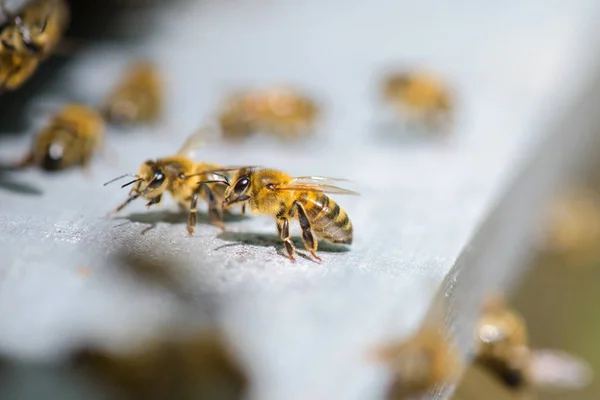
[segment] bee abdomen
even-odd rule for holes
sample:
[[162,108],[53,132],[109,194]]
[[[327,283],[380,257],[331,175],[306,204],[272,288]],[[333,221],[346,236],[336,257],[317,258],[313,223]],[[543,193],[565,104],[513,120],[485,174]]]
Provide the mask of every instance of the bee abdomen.
[[347,244],[351,244],[353,237],[353,230],[351,222],[346,212],[332,199],[324,194],[318,194],[315,199],[313,196],[308,196],[302,200],[307,216],[311,223],[313,231],[320,237],[332,243]]

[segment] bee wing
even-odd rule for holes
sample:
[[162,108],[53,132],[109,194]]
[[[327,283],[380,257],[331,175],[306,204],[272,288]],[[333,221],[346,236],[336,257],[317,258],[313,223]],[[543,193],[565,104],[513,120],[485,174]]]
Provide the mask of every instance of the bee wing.
[[305,191],[308,191],[324,193],[346,195],[359,195],[359,193],[354,191],[350,190],[327,184],[317,183],[310,183],[300,183],[296,184],[292,183],[284,185],[277,187],[277,190]]
[[572,390],[581,389],[589,385],[593,377],[593,373],[590,365],[582,359],[571,354],[559,350],[543,349],[532,352],[531,357],[531,372],[533,380],[536,386],[551,389],[568,389]]
[[351,182],[351,180],[343,178],[337,178],[317,176],[300,176],[298,177],[294,177],[291,181],[291,182],[300,183],[316,183],[337,182],[341,181],[346,182]]
[[217,172],[233,172],[238,171],[242,169],[259,169],[263,167],[257,166],[246,165],[242,165],[240,166],[226,166],[222,168],[212,169],[213,170],[208,170],[206,171]]
[[205,170],[201,171],[191,175],[186,176],[188,177],[199,176],[205,176],[213,173],[213,174],[229,176],[234,172],[238,171],[242,169],[257,169],[262,167],[256,166],[225,166],[227,167]]
[[216,128],[207,125],[200,128],[190,135],[184,142],[176,154],[192,159],[196,156],[198,150],[210,142],[214,141],[216,137]]

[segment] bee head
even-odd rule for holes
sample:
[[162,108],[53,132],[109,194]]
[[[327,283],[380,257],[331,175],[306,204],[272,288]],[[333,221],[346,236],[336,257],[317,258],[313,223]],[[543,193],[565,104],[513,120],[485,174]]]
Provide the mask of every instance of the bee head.
[[137,174],[139,176],[139,180],[135,185],[133,191],[140,192],[144,191],[143,197],[152,198],[162,194],[166,190],[168,181],[167,177],[160,164],[151,160],[147,160],[140,168]]
[[399,73],[391,76],[385,81],[384,86],[384,93],[386,97],[391,98],[395,97],[407,88],[408,85],[410,84],[411,78],[408,74],[404,73]]
[[41,166],[44,170],[51,171],[56,171],[64,168],[63,160],[64,160],[65,147],[63,143],[56,141],[49,144],[44,153],[44,156],[42,160]]

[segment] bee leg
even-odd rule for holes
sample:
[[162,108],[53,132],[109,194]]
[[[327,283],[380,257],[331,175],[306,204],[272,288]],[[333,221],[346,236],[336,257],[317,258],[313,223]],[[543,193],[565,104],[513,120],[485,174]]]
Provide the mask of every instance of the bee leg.
[[294,262],[296,261],[294,257],[295,252],[295,248],[290,238],[289,229],[289,218],[277,218],[277,225],[280,236],[284,243],[285,248],[291,261]]
[[162,194],[160,195],[155,197],[149,200],[146,205],[147,208],[150,208],[152,205],[160,203],[162,198]]
[[189,212],[188,219],[187,229],[190,236],[194,235],[195,226],[197,222],[197,212],[196,207],[199,193],[204,185],[199,185],[192,195]]
[[241,211],[241,215],[244,216],[246,215],[246,204],[245,202],[242,206]]
[[85,156],[81,161],[81,166],[84,174],[89,177],[90,176],[92,175],[91,170],[90,157]]
[[298,218],[302,231],[302,238],[304,246],[318,262],[322,262],[322,259],[316,255],[316,251],[318,246],[318,243],[313,234],[310,221],[308,218],[303,206],[299,203],[295,201],[295,206],[298,212]]
[[24,168],[30,166],[34,163],[35,159],[33,152],[29,152],[23,159],[17,162],[14,166],[14,167],[19,169]]
[[204,185],[205,187],[205,191],[208,202],[209,210],[209,217],[210,221],[220,228],[224,232],[225,228],[222,221],[223,219],[222,209],[213,192],[208,185]]
[[136,199],[142,194],[140,193],[136,193],[134,194],[129,196],[126,201],[119,205],[113,212],[109,213],[109,216],[117,213],[123,209],[125,207],[131,202]]

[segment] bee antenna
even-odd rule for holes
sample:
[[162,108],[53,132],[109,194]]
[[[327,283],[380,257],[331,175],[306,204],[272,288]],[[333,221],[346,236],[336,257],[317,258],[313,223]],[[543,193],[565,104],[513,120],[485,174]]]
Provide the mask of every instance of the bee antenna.
[[140,181],[142,180],[142,178],[138,178],[134,180],[122,185],[121,188],[124,188],[130,185]]
[[128,177],[133,177],[138,179],[140,178],[136,175],[133,175],[128,173],[123,175],[122,175],[115,178],[103,184],[103,186],[107,186],[107,185],[112,183],[123,178]]

